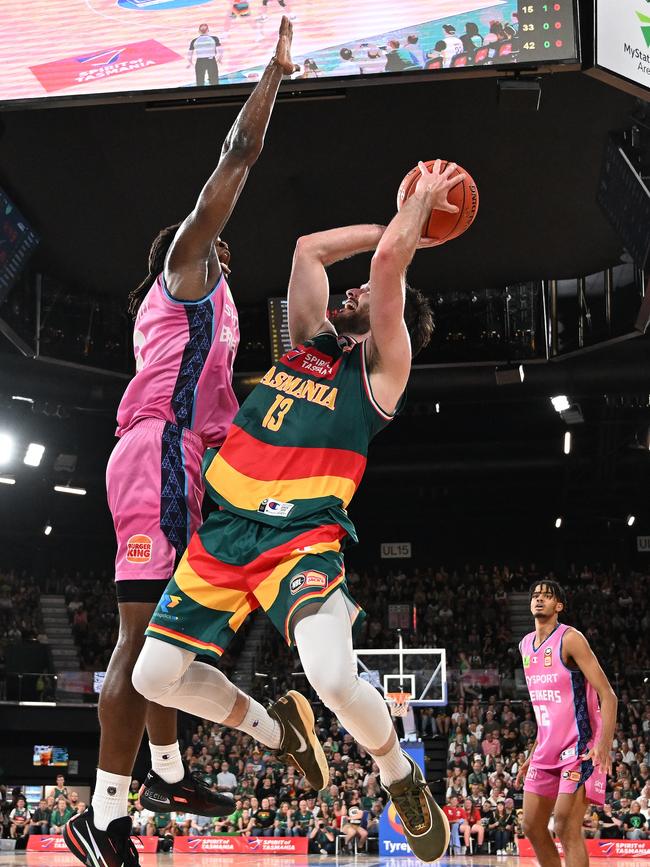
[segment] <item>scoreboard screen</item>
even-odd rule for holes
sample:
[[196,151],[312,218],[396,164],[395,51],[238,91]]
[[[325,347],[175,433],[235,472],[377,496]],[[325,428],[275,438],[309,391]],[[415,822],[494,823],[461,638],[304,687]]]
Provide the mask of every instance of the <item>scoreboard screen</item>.
[[286,298],[272,298],[268,300],[269,326],[270,331],[271,363],[274,364],[287,352],[292,348],[290,339],[287,310],[287,299]]
[[[282,356],[292,348],[289,330],[287,297],[276,297],[268,299],[268,306],[271,358],[271,363],[275,364]],[[329,310],[335,310],[341,306],[345,297],[344,294],[331,294],[329,301]]]
[[0,34],[0,103],[6,107],[35,100],[64,104],[71,98],[102,102],[111,96],[132,99],[210,96],[219,91],[246,92],[259,79],[274,50],[282,13],[294,21],[293,58],[298,67],[284,86],[293,89],[428,78],[462,72],[575,63],[579,58],[574,0],[354,0],[251,0],[23,0],[5,6]]

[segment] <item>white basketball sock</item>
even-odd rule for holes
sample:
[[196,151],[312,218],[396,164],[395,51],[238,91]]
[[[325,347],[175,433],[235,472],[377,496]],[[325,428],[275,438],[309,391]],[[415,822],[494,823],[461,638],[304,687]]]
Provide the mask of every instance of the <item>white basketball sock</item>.
[[249,697],[249,705],[245,716],[241,723],[237,726],[237,729],[249,734],[264,745],[274,749],[279,748],[281,741],[281,729],[279,723],[268,714],[264,707],[251,697]]
[[178,782],[184,777],[184,770],[178,740],[174,743],[169,745],[156,745],[149,743],[152,761],[152,770],[161,777],[166,783],[171,784]]
[[411,773],[411,766],[405,756],[396,737],[394,744],[388,752],[381,756],[371,753],[379,768],[381,783],[386,787],[403,779]]
[[94,824],[100,830],[105,831],[112,821],[128,815],[128,793],[132,777],[109,773],[98,768],[97,771],[96,784],[91,803],[93,810]]

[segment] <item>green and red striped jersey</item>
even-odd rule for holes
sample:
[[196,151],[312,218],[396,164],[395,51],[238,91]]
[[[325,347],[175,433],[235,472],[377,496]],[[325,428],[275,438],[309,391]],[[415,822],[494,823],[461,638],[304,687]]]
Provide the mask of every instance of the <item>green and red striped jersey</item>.
[[206,486],[216,503],[224,509],[273,526],[282,526],[312,516],[325,515],[341,524],[355,540],[356,534],[346,511],[364,473],[369,442],[396,415],[384,412],[373,397],[366,362],[366,346],[347,337],[325,332],[287,352],[265,375],[242,405],[221,448],[205,471]]

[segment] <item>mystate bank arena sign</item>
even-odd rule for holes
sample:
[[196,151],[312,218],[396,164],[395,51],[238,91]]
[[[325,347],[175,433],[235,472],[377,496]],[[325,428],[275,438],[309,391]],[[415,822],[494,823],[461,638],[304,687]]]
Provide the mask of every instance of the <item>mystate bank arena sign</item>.
[[648,94],[650,99],[650,0],[596,0],[596,64],[601,67],[649,89]]

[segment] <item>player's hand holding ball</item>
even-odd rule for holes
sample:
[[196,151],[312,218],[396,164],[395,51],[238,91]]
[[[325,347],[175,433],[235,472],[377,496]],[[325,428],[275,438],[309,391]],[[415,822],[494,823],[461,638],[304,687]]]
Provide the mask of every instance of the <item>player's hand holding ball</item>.
[[456,164],[439,159],[434,161],[421,162],[406,175],[398,190],[397,207],[399,211],[405,201],[412,196],[429,197],[431,212],[422,229],[422,236],[417,248],[434,246],[457,237],[467,230],[474,220],[478,211],[479,200],[477,186],[470,174]]
[[415,189],[413,194],[415,198],[425,199],[432,210],[439,210],[454,214],[458,213],[459,209],[457,205],[448,201],[448,194],[450,190],[464,179],[465,175],[460,173],[454,174],[457,168],[456,163],[447,163],[446,167],[442,170],[442,161],[438,158],[430,169],[421,161],[417,162],[420,175],[417,179]]

